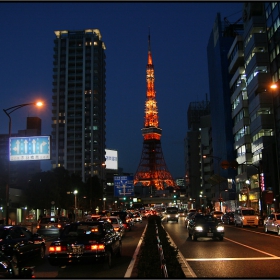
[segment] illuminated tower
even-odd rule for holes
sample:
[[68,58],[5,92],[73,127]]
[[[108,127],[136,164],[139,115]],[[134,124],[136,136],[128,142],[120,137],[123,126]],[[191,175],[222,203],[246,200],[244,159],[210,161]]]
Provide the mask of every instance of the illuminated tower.
[[157,103],[155,97],[156,97],[156,93],[154,85],[155,78],[154,77],[154,69],[150,45],[150,34],[148,40],[148,63],[146,69],[146,78],[147,86],[145,107],[144,128],[142,128],[142,134],[144,138],[141,160],[134,178],[134,185],[140,184],[141,185],[159,190],[169,187],[177,188],[177,187],[170,173],[167,168],[163,155],[160,141],[162,130],[159,126]]

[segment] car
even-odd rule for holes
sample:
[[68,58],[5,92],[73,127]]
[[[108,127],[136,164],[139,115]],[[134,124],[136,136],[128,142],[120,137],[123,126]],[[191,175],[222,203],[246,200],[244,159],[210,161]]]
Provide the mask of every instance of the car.
[[280,234],[280,213],[271,213],[264,221],[264,232],[276,232],[279,236]]
[[123,237],[125,233],[125,228],[121,220],[118,216],[110,216],[106,217],[102,217],[101,220],[105,220],[109,222],[113,225],[115,231],[120,234],[121,237]]
[[188,224],[193,215],[197,214],[195,213],[197,212],[189,212],[186,217],[184,223],[185,221],[185,226],[187,229],[188,225]]
[[178,221],[179,217],[178,208],[175,206],[169,206],[171,207],[166,207],[165,218],[166,218],[166,222],[173,221],[179,222]]
[[18,267],[20,268],[15,267],[13,263],[4,253],[0,251],[0,278],[4,278],[6,279],[11,278],[26,279],[30,279],[35,278],[34,271],[34,267]]
[[199,213],[194,215],[188,224],[188,234],[190,238],[194,241],[201,237],[205,237],[212,238],[213,240],[217,238],[222,241],[224,237],[224,226],[222,222],[214,217],[214,215],[209,214],[203,215],[205,214],[199,214]]
[[129,216],[128,212],[124,211],[112,211],[111,214],[113,216],[118,216],[121,220],[126,230],[127,231],[131,231],[133,226],[133,222],[131,217]]
[[122,243],[120,235],[115,231],[113,226],[110,222],[102,220],[90,222],[81,221],[66,225],[64,229],[62,230],[58,239],[51,242],[48,253],[47,258],[51,266],[63,266],[68,264],[102,262],[106,268],[111,268],[112,264],[112,256],[121,256],[122,250]]
[[213,215],[213,217],[221,221],[222,221],[222,217],[224,214],[224,212],[220,211],[213,211],[209,214]]
[[142,214],[141,216],[140,212],[134,212],[133,214],[133,218],[135,223],[139,222],[142,223]]
[[2,225],[0,228],[0,246],[1,250],[13,263],[16,268],[21,265],[28,259],[33,258],[37,258],[44,261],[45,256],[45,252],[46,248],[45,239],[36,233],[34,234],[25,227],[20,225],[6,226]]
[[52,216],[48,217],[43,217],[38,221],[37,228],[37,233],[43,236],[58,236],[60,232],[65,226],[66,224],[70,223],[70,222],[69,218],[62,216]]
[[178,210],[179,216],[180,217],[185,217],[186,216],[186,212],[182,209],[180,209]]
[[224,213],[223,217],[222,215],[222,220],[225,224],[229,225],[230,224],[234,224],[234,212],[230,212],[232,211]]
[[239,207],[239,208],[235,210],[234,217],[234,222],[235,226],[239,226],[238,225],[241,227],[246,226],[253,226],[258,227],[259,223],[259,218],[258,214],[253,208],[249,207]]
[[93,214],[92,215],[88,215],[85,220],[88,221],[95,221],[101,219],[101,215]]

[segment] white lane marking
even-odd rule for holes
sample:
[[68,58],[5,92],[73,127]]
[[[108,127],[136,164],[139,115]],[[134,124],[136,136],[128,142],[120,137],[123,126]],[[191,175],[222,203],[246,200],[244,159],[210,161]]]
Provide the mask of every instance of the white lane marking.
[[[181,264],[182,269],[184,274],[186,277],[187,278],[197,278],[196,274],[194,272],[191,267],[190,267],[186,261],[186,260],[182,254],[179,249],[173,241],[171,237],[166,230],[166,233],[173,247],[177,249],[178,251],[179,256],[182,263]],[[162,227],[164,228],[163,224]]]
[[223,238],[229,241],[237,244],[250,249],[261,253],[267,255],[272,256],[270,257],[278,258],[278,256],[271,254],[268,253],[264,251],[256,249],[256,248],[246,245],[230,239],[229,238],[225,238],[225,237]]
[[280,257],[254,257],[250,258],[206,258],[208,259],[202,258],[191,259],[187,258],[184,260],[189,261],[231,261],[235,260],[238,261],[243,260],[241,261],[247,260],[251,261],[252,260],[271,260],[279,260],[280,258]]
[[145,227],[145,228],[139,241],[133,256],[130,263],[124,276],[124,278],[131,278],[131,276],[135,263],[135,262],[137,258],[138,253],[140,249],[142,242],[144,238],[147,226],[147,223]]

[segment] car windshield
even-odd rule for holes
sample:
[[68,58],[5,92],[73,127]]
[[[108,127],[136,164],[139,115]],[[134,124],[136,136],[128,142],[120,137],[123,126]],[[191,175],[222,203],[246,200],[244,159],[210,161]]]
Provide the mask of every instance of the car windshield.
[[41,223],[45,224],[46,223],[58,223],[58,218],[52,217],[48,217],[50,218],[43,218],[41,219]]
[[215,218],[211,215],[199,215],[195,217],[195,222],[198,223],[204,223],[211,222],[215,222]]
[[72,237],[77,236],[82,237],[89,236],[92,238],[94,238],[94,236],[98,236],[99,235],[102,233],[102,226],[98,224],[81,224],[79,225],[75,224],[65,228],[65,229],[63,232],[63,236]]
[[118,224],[118,220],[116,218],[112,218],[108,217],[109,218],[102,218],[102,220],[106,220],[112,224]]
[[174,207],[169,207],[171,208],[166,208],[166,212],[169,214],[174,214],[178,213],[178,208]]
[[253,210],[242,210],[242,214],[245,216],[255,215],[255,211]]

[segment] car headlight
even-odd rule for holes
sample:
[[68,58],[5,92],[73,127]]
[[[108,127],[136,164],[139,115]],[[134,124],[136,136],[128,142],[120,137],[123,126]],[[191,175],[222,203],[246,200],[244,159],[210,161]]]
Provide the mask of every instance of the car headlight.
[[180,215],[176,214],[176,218]]
[[168,219],[170,216],[171,215],[167,215]]
[[218,226],[217,229],[217,231],[222,232],[224,231],[224,226]]
[[204,231],[203,230],[202,226],[195,226],[195,230],[200,232]]

